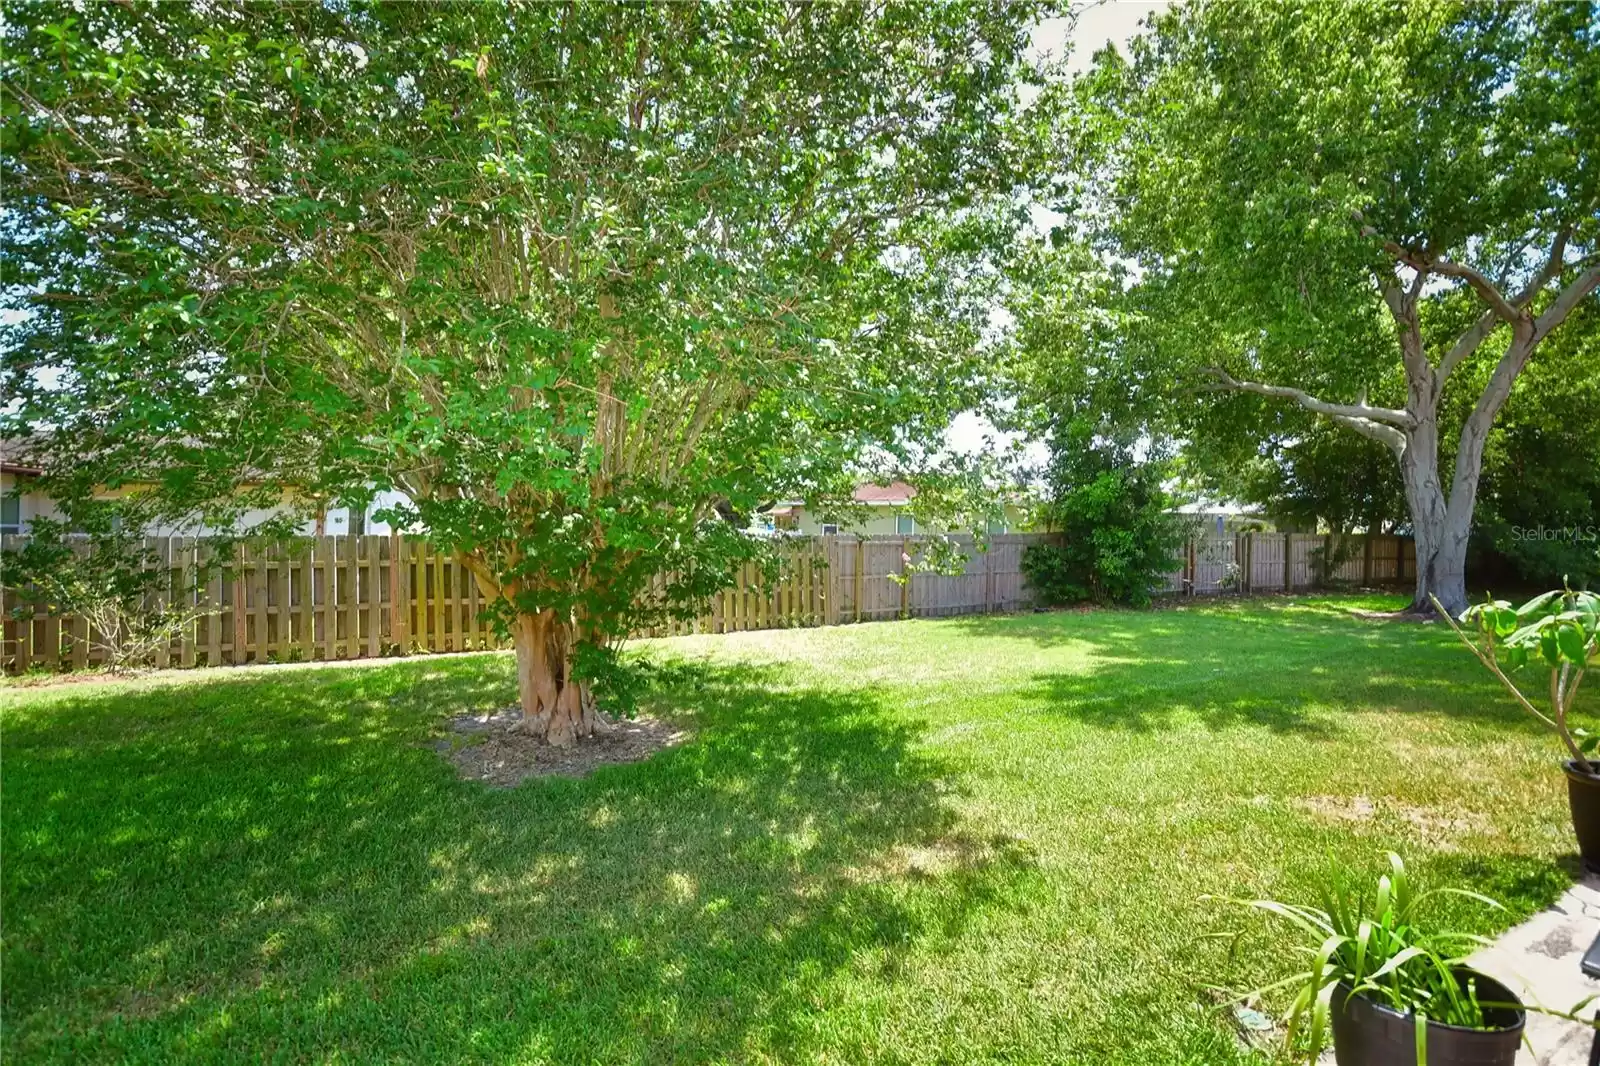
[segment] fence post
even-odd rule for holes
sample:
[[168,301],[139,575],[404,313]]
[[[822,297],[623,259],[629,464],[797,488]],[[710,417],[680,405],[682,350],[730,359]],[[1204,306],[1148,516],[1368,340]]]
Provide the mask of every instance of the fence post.
[[370,657],[379,657],[381,653],[382,593],[382,540],[372,535],[362,535],[361,540],[368,554],[368,590],[367,615],[369,627],[367,643],[367,652]]
[[1363,586],[1370,587],[1373,582],[1373,570],[1374,558],[1372,534],[1369,529],[1363,536]]
[[901,543],[900,572],[901,577],[900,588],[900,609],[899,614],[902,619],[909,618],[909,605],[910,577],[908,573],[909,543],[909,538],[902,536]]
[[235,666],[243,663],[247,643],[246,638],[247,623],[245,614],[246,602],[246,553],[241,543],[235,551],[235,570],[232,583],[232,594],[231,598],[233,629],[233,642],[231,660]]
[[255,662],[268,662],[273,647],[270,636],[269,612],[273,572],[268,548],[263,546],[256,551],[254,593],[257,598],[253,614],[256,620],[256,632],[255,639],[251,646]]
[[401,598],[401,577],[400,572],[404,558],[404,542],[397,532],[390,531],[390,543],[388,585],[390,609],[389,614],[389,639],[391,643],[399,645],[402,653],[405,649],[404,635],[405,623],[403,619],[407,612]]
[[865,551],[865,539],[858,535],[856,542],[856,553],[854,577],[854,621],[858,623],[862,621],[862,608],[864,585]]
[[299,635],[294,645],[303,661],[310,662],[316,660],[315,567],[314,541],[303,537],[295,541],[292,550],[291,563],[296,563],[291,572],[292,584],[298,591]]
[[993,561],[993,543],[991,542],[988,549],[982,552],[984,560],[984,613],[989,614],[994,612],[993,601],[994,584]]
[[[171,554],[173,538],[160,538],[146,537],[144,543],[147,561],[154,554],[154,566],[150,567],[163,575],[154,594],[154,606],[158,611],[170,607],[173,564]],[[168,640],[155,650],[154,661],[156,668],[169,667],[171,659],[170,635]]]
[[324,661],[332,662],[337,658],[335,652],[337,637],[337,589],[338,581],[335,540],[330,536],[321,534],[317,539],[317,551],[323,576],[324,599],[322,604],[323,624],[322,644]]

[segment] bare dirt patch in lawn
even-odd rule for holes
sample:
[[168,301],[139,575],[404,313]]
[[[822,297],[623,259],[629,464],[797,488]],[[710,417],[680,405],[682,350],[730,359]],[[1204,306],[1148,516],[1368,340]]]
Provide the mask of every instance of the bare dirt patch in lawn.
[[522,716],[519,708],[509,708],[490,714],[456,716],[446,724],[446,735],[433,745],[466,778],[502,788],[514,787],[529,778],[545,776],[584,777],[600,766],[625,764],[644,760],[659,751],[684,742],[691,734],[681,726],[648,716],[619,720],[610,733],[588,737],[568,747],[554,747],[510,729]]
[[1341,822],[1368,822],[1384,811],[1409,823],[1418,834],[1431,841],[1441,851],[1454,851],[1460,838],[1492,831],[1492,823],[1482,813],[1463,809],[1442,810],[1387,800],[1377,802],[1365,796],[1346,797],[1326,796],[1314,796],[1293,800],[1294,806],[1324,821]]

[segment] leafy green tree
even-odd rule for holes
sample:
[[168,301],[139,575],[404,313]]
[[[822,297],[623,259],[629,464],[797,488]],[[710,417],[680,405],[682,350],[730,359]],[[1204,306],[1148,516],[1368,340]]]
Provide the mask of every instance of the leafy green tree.
[[[1075,180],[1063,200],[1102,254],[1130,264],[1135,281],[1119,300],[1131,324],[1111,363],[1125,381],[1152,365],[1169,389],[1177,432],[1193,441],[1232,435],[1259,440],[1288,403],[1382,444],[1397,462],[1419,558],[1415,608],[1426,609],[1430,592],[1456,613],[1466,606],[1464,565],[1486,445],[1496,418],[1531,357],[1600,285],[1600,111],[1594,105],[1600,65],[1594,4],[1492,5],[1447,1],[1366,0],[1346,4],[1240,2],[1184,4],[1133,42],[1128,62],[1108,50],[1075,90],[1069,161]],[[1453,442],[1441,442],[1441,411],[1460,390],[1469,397]]]
[[621,636],[666,614],[691,612],[758,548],[726,519],[777,496],[843,501],[865,455],[890,467],[928,453],[951,415],[977,397],[984,308],[997,275],[991,259],[1017,225],[1012,137],[1023,133],[1029,5],[421,5],[360,3],[293,5],[28,5],[7,13],[4,79],[5,274],[19,317],[7,330],[7,427],[46,436],[58,492],[143,480],[179,506],[219,508],[242,483],[283,499],[353,502],[396,488],[413,502],[395,510],[464,562],[515,640],[526,729],[560,744],[607,725],[595,702]]
[[1185,451],[1186,464],[1204,474],[1199,480],[1213,493],[1260,506],[1275,522],[1313,532],[1323,522],[1331,529],[1345,531],[1358,528],[1384,533],[1408,521],[1406,504],[1392,456],[1381,445],[1328,423],[1312,419],[1285,418],[1282,429],[1251,443],[1257,446],[1246,454],[1227,454],[1221,449],[1206,449],[1196,442]]
[[1051,458],[1045,476],[1047,499],[1040,513],[1047,531],[1059,534],[1058,540],[1029,546],[1021,563],[1031,589],[1046,603],[1065,604],[1085,601],[1146,605],[1162,574],[1171,571],[1185,531],[1162,484],[1168,466],[1158,459],[1138,459],[1134,441],[1101,434],[1092,420],[1080,417],[1067,420],[1051,439]]
[[[1600,415],[1600,307],[1588,300],[1546,344],[1517,380],[1486,445],[1467,568],[1474,580],[1554,584],[1565,578],[1580,586],[1600,576],[1600,464],[1595,458],[1592,431]],[[1402,486],[1393,459],[1382,446],[1294,408],[1279,407],[1274,424],[1257,438],[1235,434],[1188,441],[1184,451],[1185,468],[1208,490],[1261,505],[1276,518],[1308,523],[1323,520],[1336,529],[1402,527],[1409,521]],[[1473,399],[1483,382],[1468,378],[1440,409],[1441,426],[1456,430],[1471,413]],[[1452,433],[1441,434],[1441,458],[1448,463]],[[1474,368],[1479,380],[1493,371],[1486,360]]]

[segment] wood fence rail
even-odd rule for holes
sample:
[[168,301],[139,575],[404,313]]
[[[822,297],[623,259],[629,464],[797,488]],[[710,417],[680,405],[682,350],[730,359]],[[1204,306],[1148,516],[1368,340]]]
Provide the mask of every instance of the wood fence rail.
[[[309,537],[291,549],[237,547],[225,573],[216,573],[210,543],[201,537],[150,538],[145,544],[176,594],[191,589],[184,603],[209,610],[155,656],[161,667],[367,658],[411,653],[480,650],[504,646],[482,615],[486,605],[469,573],[452,557],[415,538],[396,535]],[[1032,605],[1020,567],[1027,546],[1051,539],[1051,534],[992,535],[986,552],[977,552],[971,537],[955,537],[968,559],[960,575],[904,572],[928,536],[843,536],[786,538],[778,544],[780,577],[769,582],[757,566],[746,566],[700,617],[643,632],[638,636],[665,636],[837,624],[885,619],[1015,611]],[[1379,584],[1404,581],[1415,566],[1409,540],[1396,537],[1350,537],[1342,550],[1333,537],[1257,533],[1228,537],[1199,537],[1189,542],[1162,591],[1180,594],[1293,590],[1318,585],[1318,551],[1340,561],[1332,580]],[[15,589],[3,593],[4,627],[0,658],[7,670],[82,668],[102,659],[84,619],[25,609]],[[24,538],[5,536],[3,547],[16,548]],[[198,584],[194,576],[210,571],[210,579]]]
[[[369,658],[386,655],[499,648],[503,643],[482,616],[486,605],[466,568],[422,540],[398,535],[308,537],[289,549],[239,546],[220,574],[208,540],[189,537],[149,538],[145,543],[157,569],[169,572],[163,585],[186,606],[205,606],[209,611],[154,657],[160,667]],[[746,566],[700,617],[643,632],[644,637],[835,624],[880,619],[1015,610],[1028,604],[1019,564],[1024,548],[1044,535],[991,536],[987,552],[975,552],[971,538],[958,538],[969,556],[964,575],[915,574],[896,582],[926,537],[799,537],[778,542],[779,578],[770,582],[757,565]],[[0,658],[7,670],[83,668],[103,659],[84,619],[25,608],[17,590],[6,587],[3,595],[4,627]],[[5,536],[5,549],[20,547],[23,537]]]

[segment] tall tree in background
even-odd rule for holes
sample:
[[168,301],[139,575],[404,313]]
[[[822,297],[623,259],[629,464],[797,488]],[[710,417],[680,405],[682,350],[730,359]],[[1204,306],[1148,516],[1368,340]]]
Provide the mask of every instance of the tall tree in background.
[[352,5],[29,5],[7,15],[4,79],[5,287],[15,320],[7,327],[6,430],[41,435],[60,494],[133,480],[155,482],[174,505],[220,512],[244,480],[293,499],[350,501],[393,487],[413,500],[405,515],[466,564],[515,640],[526,728],[559,744],[605,726],[593,692],[618,638],[660,614],[693,610],[755,546],[722,518],[776,496],[845,497],[863,455],[906,460],[928,451],[954,412],[972,404],[991,263],[1017,222],[1008,137],[1020,129],[1028,5]]
[[[1600,17],[1594,4],[1500,5],[1369,0],[1357,4],[1192,2],[1162,17],[1132,45],[1129,62],[1108,50],[1083,82],[1072,142],[1088,149],[1073,161],[1078,184],[1067,201],[1106,255],[1138,264],[1137,282],[1124,298],[1132,319],[1123,366],[1154,366],[1176,392],[1207,382],[1211,394],[1189,392],[1176,413],[1185,436],[1254,435],[1273,420],[1273,405],[1290,403],[1382,444],[1398,463],[1419,559],[1414,607],[1425,609],[1431,592],[1453,611],[1466,605],[1464,566],[1485,447],[1497,415],[1530,358],[1600,285]],[[1472,395],[1455,435],[1452,467],[1441,472],[1441,412],[1453,390]]]

